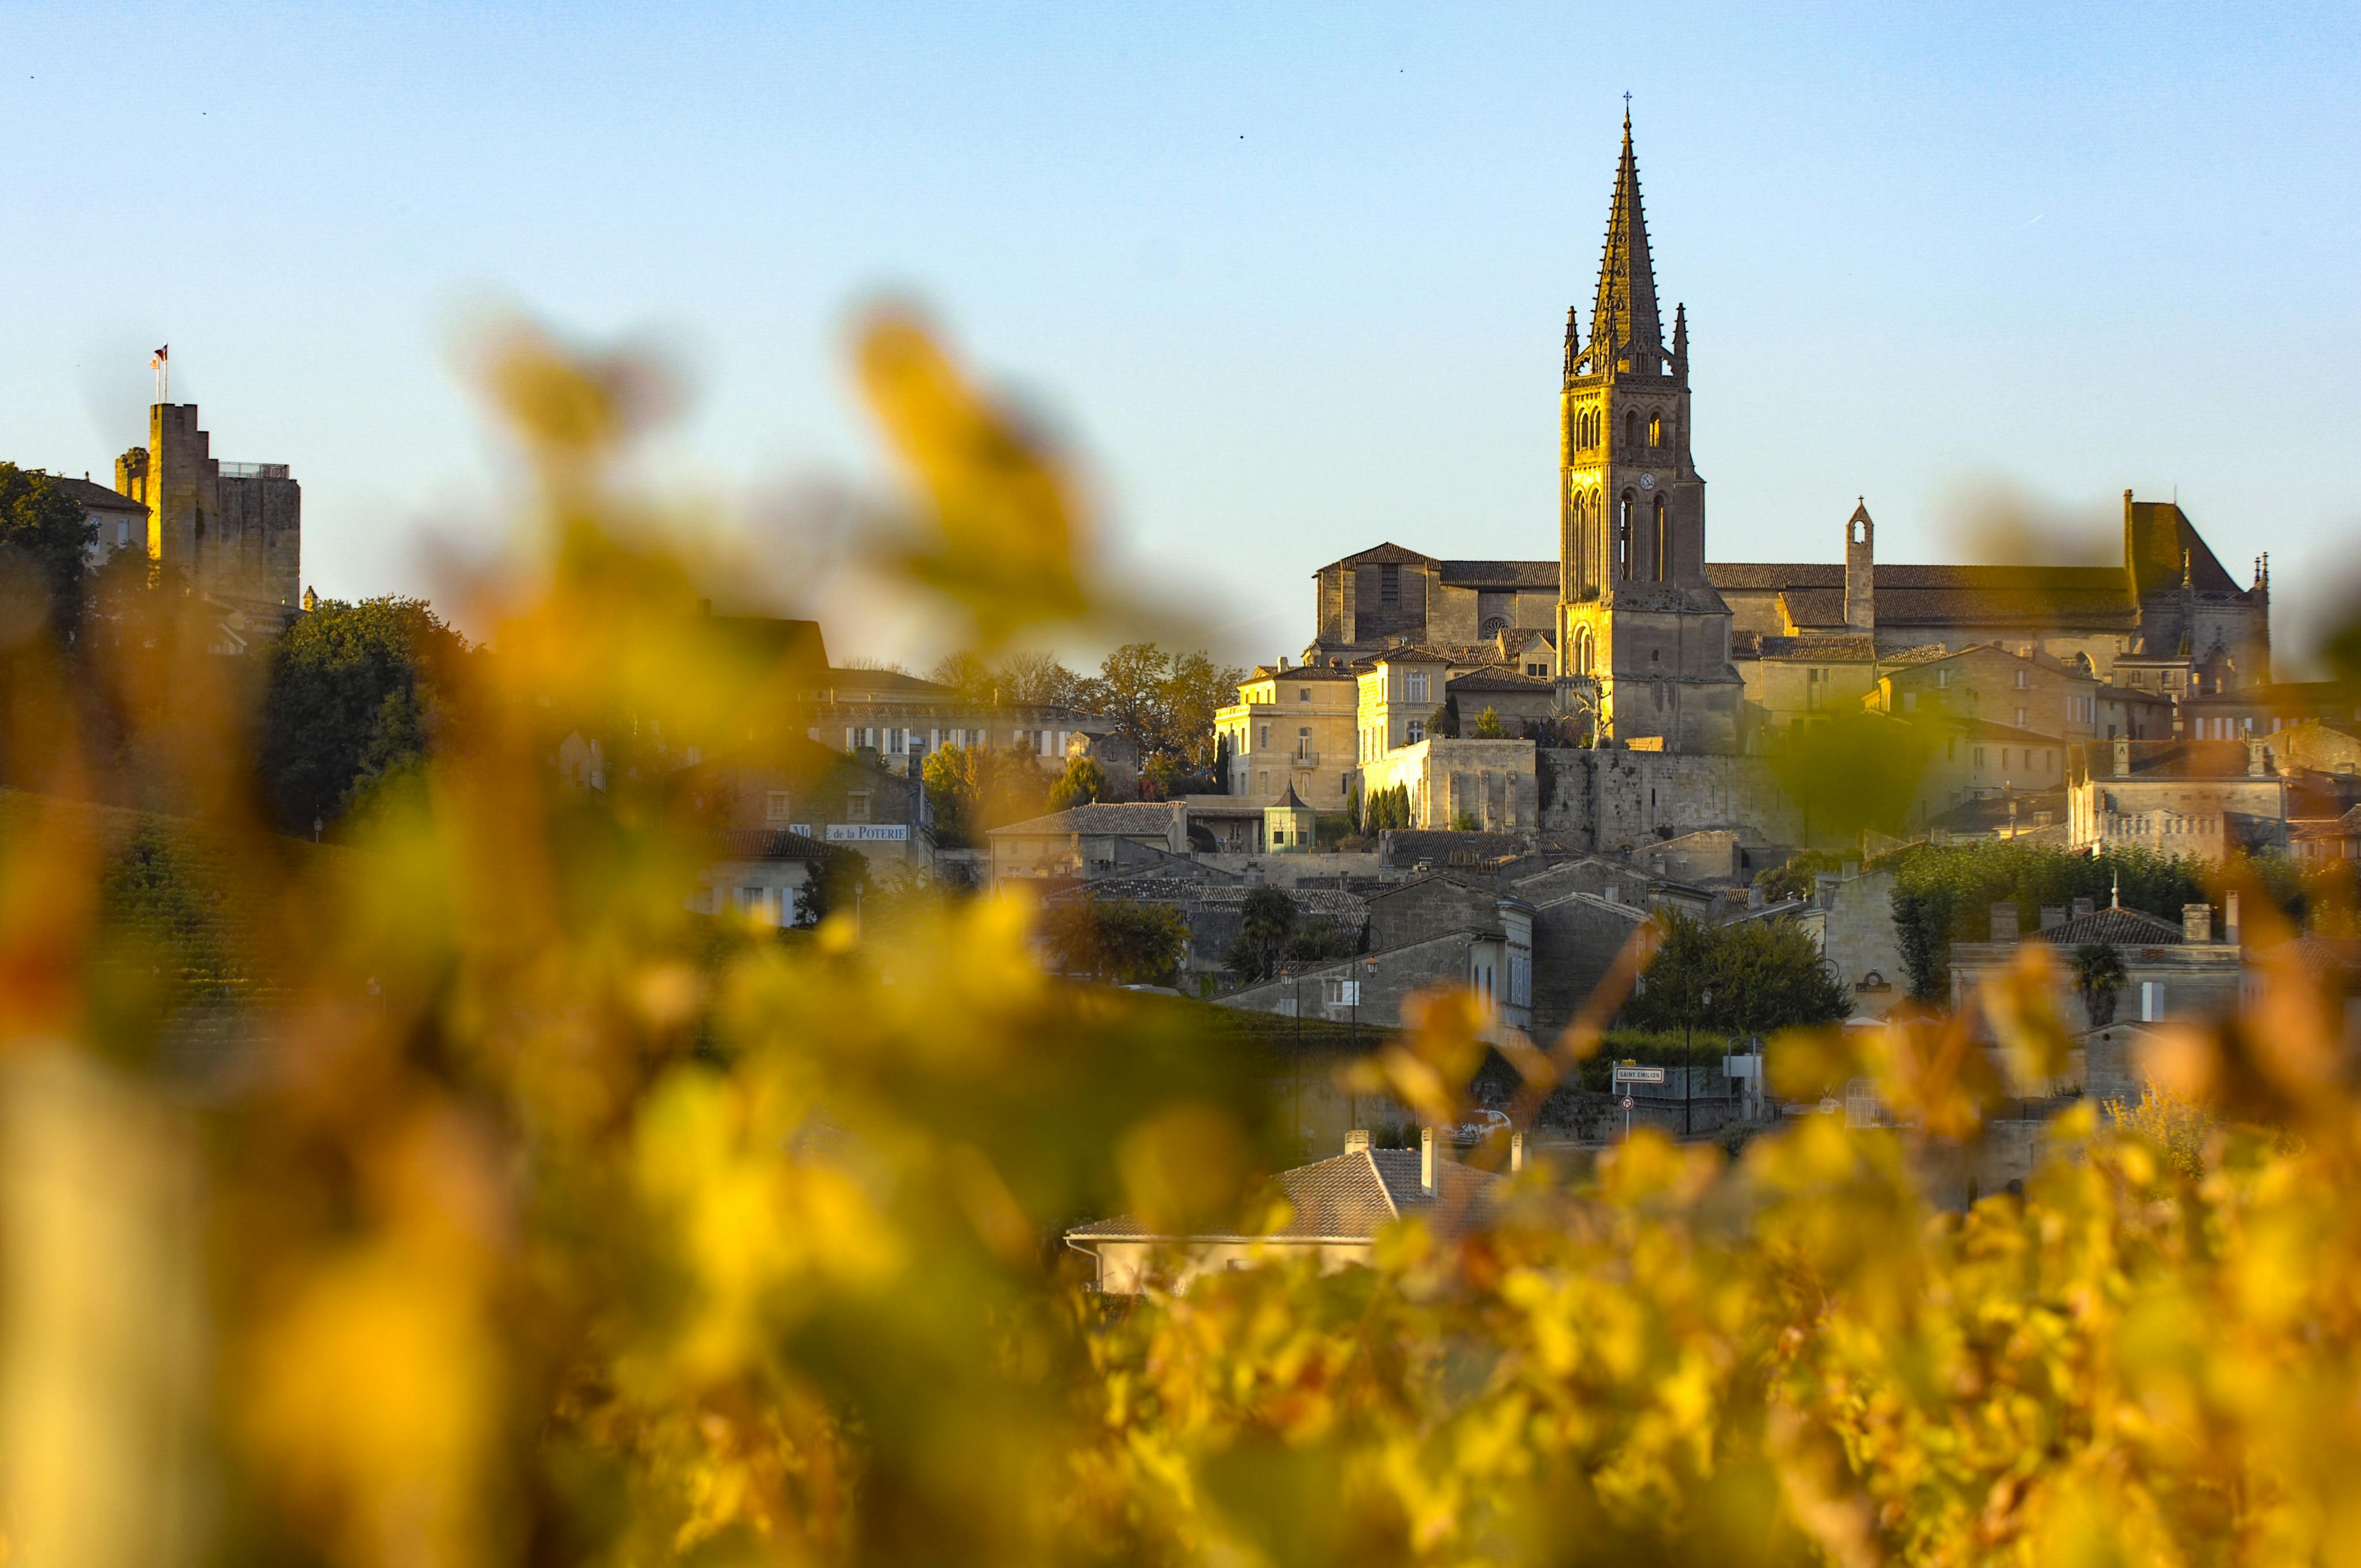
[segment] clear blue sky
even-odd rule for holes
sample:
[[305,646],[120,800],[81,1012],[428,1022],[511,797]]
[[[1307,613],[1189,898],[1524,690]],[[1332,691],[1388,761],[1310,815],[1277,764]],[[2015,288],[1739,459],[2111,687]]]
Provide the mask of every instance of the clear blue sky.
[[[2070,522],[2112,531],[2124,488],[2180,498],[2235,574],[2270,550],[2288,652],[2333,589],[2351,587],[2361,492],[2361,11],[2169,5],[1693,10],[1671,5],[1354,6],[123,6],[12,3],[0,7],[0,175],[11,239],[0,251],[0,456],[96,475],[145,433],[148,349],[172,343],[176,398],[199,400],[221,456],[291,463],[305,489],[306,576],[327,595],[432,590],[434,537],[467,542],[496,510],[500,467],[452,366],[456,325],[489,299],[515,302],[586,337],[651,332],[684,356],[697,398],[669,455],[707,495],[754,499],[816,474],[875,484],[878,456],[849,395],[840,356],[848,313],[882,287],[917,291],[982,365],[1056,416],[1088,454],[1126,559],[1241,658],[1300,649],[1317,565],[1386,537],[1440,556],[1553,555],[1556,382],[1565,306],[1589,299],[1625,90],[1631,93],[1661,291],[1690,308],[1700,464],[1714,557],[1833,559],[1855,494],[1867,495],[1888,560],[1962,558],[1961,523],[2017,509],[2051,548]],[[884,653],[861,625],[829,624],[832,649]]]

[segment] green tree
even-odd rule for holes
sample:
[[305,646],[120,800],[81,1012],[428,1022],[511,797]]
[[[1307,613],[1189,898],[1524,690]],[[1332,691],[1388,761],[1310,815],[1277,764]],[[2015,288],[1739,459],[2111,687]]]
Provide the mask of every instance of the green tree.
[[1285,942],[1284,956],[1289,961],[1306,962],[1330,960],[1351,956],[1358,950],[1359,943],[1356,934],[1325,916],[1316,916],[1299,920]]
[[1215,663],[1203,649],[1175,656],[1171,661],[1163,693],[1163,746],[1181,757],[1192,771],[1211,768],[1217,760],[1216,712],[1237,702],[1237,690],[1248,673],[1238,666]]
[[831,846],[823,857],[812,864],[802,895],[796,923],[799,927],[814,927],[829,916],[839,911],[862,913],[864,897],[872,883],[868,858],[856,850]]
[[1172,657],[1150,642],[1132,642],[1118,647],[1103,661],[1095,689],[1100,714],[1115,722],[1117,731],[1134,742],[1142,759],[1166,748],[1166,691],[1172,671]]
[[2105,1025],[2114,1020],[2118,993],[2127,980],[2126,971],[2118,950],[2110,943],[2094,941],[2079,944],[2070,956],[2069,968],[2077,992],[2082,1001],[2092,1026]]
[[1224,966],[1245,981],[1251,982],[1271,976],[1286,955],[1287,945],[1296,930],[1297,914],[1293,902],[1282,890],[1267,884],[1250,889],[1242,906],[1240,932],[1224,953]]
[[1743,1037],[1766,1037],[1784,1028],[1836,1022],[1850,1014],[1850,1003],[1806,931],[1791,920],[1751,920],[1716,927],[1676,910],[1659,915],[1662,938],[1626,1011],[1626,1019],[1640,1028],[1706,1030]]
[[1509,734],[1494,707],[1487,705],[1478,715],[1473,729],[1473,738],[1480,740],[1495,740],[1510,738]]
[[17,577],[28,601],[40,605],[59,642],[72,644],[81,627],[91,552],[98,534],[81,506],[54,477],[0,462],[0,575]]
[[1042,937],[1060,970],[1121,984],[1175,985],[1187,953],[1190,935],[1185,919],[1170,905],[1081,897],[1053,906],[1043,917]]
[[1065,771],[1049,790],[1048,805],[1051,811],[1061,811],[1099,801],[1104,796],[1108,782],[1104,770],[1095,760],[1085,755],[1069,759]]
[[370,785],[417,762],[430,745],[436,691],[448,683],[452,664],[471,652],[465,639],[438,618],[424,601],[385,597],[355,604],[329,600],[297,620],[270,647],[259,749],[259,767],[267,805],[282,828],[307,832],[316,817],[335,819]]
[[980,814],[974,767],[970,748],[946,745],[928,754],[922,765],[922,785],[928,799],[937,843],[951,848],[973,848],[980,829],[977,819]]

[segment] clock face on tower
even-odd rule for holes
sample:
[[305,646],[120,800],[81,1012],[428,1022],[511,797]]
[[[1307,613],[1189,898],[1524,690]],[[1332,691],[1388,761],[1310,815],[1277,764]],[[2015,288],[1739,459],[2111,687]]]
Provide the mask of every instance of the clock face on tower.
[[1653,488],[1656,482],[1653,474],[1643,474],[1640,479],[1640,486],[1644,490]]

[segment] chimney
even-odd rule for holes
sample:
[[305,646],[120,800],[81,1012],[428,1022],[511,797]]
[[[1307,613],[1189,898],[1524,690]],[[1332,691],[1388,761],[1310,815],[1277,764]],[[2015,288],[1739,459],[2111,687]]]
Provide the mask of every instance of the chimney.
[[2115,739],[2113,743],[2114,754],[2114,777],[2128,777],[2131,772],[2130,754],[2130,740],[2126,737]]
[[1421,1184],[1422,1191],[1431,1198],[1436,1191],[1435,1167],[1435,1131],[1430,1126],[1422,1129],[1421,1155]]
[[2191,903],[2183,905],[2183,941],[2191,944],[2206,944],[2212,942],[2212,906],[2206,903]]
[[1525,1134],[1521,1131],[1515,1131],[1511,1135],[1510,1149],[1510,1169],[1512,1174],[1521,1172],[1524,1167],[1524,1146]]
[[2071,914],[2073,918],[2079,919],[2093,914],[2095,910],[2095,903],[2093,898],[2086,896],[2073,898],[2071,902]]
[[1344,1144],[1344,1154],[1367,1153],[1371,1146],[1371,1134],[1367,1128],[1355,1128],[1346,1133]]
[[2237,891],[2229,891],[2224,895],[2224,941],[2235,947],[2241,943],[2240,894]]
[[2039,930],[2046,932],[2065,924],[2068,917],[2067,906],[2061,905],[2045,905],[2041,906],[2039,916]]
[[2013,902],[2000,902],[1990,905],[1990,939],[1993,942],[2015,942],[2020,938],[2018,906]]
[[2260,737],[2249,737],[2246,742],[2247,756],[2246,773],[2250,776],[2261,776],[2266,773],[2264,742]]

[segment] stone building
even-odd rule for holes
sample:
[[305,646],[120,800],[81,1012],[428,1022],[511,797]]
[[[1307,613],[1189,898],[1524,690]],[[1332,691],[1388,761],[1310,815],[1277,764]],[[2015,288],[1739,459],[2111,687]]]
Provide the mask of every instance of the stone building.
[[885,767],[875,752],[863,747],[848,755],[798,735],[780,742],[748,748],[707,760],[684,771],[678,783],[687,800],[726,829],[741,834],[784,834],[834,849],[855,850],[874,862],[931,868],[934,859],[934,832],[923,786],[901,772]]
[[2146,849],[2171,858],[2217,859],[2242,850],[2285,848],[2289,814],[2289,778],[2260,737],[2242,742],[2191,740],[2138,741],[2123,739],[2075,747],[2068,762],[2069,844],[2074,850]]
[[[2090,566],[1880,564],[1865,500],[1843,521],[1841,560],[1825,563],[1723,563],[1708,559],[1704,482],[1694,462],[1689,338],[1681,309],[1664,336],[1627,116],[1587,340],[1578,313],[1568,313],[1562,382],[1558,558],[1554,561],[1460,560],[1429,556],[1390,542],[1331,563],[1315,573],[1315,625],[1306,662],[1351,663],[1403,645],[1458,657],[1491,640],[1500,651],[1488,661],[1560,679],[1562,709],[1594,706],[1601,736],[1688,753],[1750,749],[1758,725],[1845,704],[1872,688],[1877,659],[1930,644],[1949,652],[1993,643],[2092,676],[2169,704],[2244,689],[2270,679],[2268,560],[2244,587],[2230,576],[2178,504],[2124,498],[2121,562]],[[2134,711],[2098,714],[2092,733],[2159,738],[2175,732],[2144,702]]]
[[[1955,1008],[2016,962],[2021,941],[2046,942],[2055,957],[2059,1017],[2077,1034],[2114,1023],[2152,1023],[2217,1015],[2230,1011],[2239,1000],[2245,966],[2234,894],[2230,894],[2218,940],[2211,905],[2190,904],[2179,924],[2117,905],[2097,909],[2055,907],[2043,910],[2039,929],[2021,932],[2021,913],[2015,904],[1993,905],[1989,941],[1954,943],[1950,950],[1951,1001]],[[2110,1017],[2094,1020],[2070,979],[2067,963],[2078,948],[2093,943],[2114,947],[2125,970],[2125,985],[2106,1003]]]
[[991,874],[994,883],[1010,879],[1079,879],[1105,876],[1159,873],[1174,864],[1188,865],[1191,847],[1186,804],[1169,802],[1093,803],[990,830]]
[[2059,740],[2088,740],[2098,734],[2100,682],[2085,660],[2065,663],[2028,643],[2011,648],[1990,642],[1952,650],[1941,643],[1893,655],[1880,663],[1874,688],[1863,698],[1866,707],[1896,716],[1943,714],[1959,719],[1978,720]]
[[1273,1180],[1270,1197],[1284,1200],[1287,1223],[1272,1231],[1167,1234],[1135,1214],[1083,1224],[1064,1233],[1065,1245],[1093,1260],[1093,1289],[1104,1296],[1134,1296],[1154,1288],[1184,1295],[1196,1278],[1267,1263],[1311,1261],[1322,1274],[1371,1264],[1378,1237],[1403,1219],[1416,1219],[1444,1238],[1485,1222],[1493,1174],[1452,1160],[1437,1149],[1433,1129],[1423,1129],[1421,1149],[1376,1149],[1365,1129],[1348,1134],[1344,1154],[1280,1173]]
[[197,593],[270,630],[295,615],[301,603],[301,488],[284,464],[225,463],[211,455],[209,433],[201,427],[196,404],[151,404],[148,445],[128,449],[115,463],[115,490],[146,509],[146,548],[150,558],[182,571]]
[[1214,721],[1216,740],[1224,758],[1229,795],[1257,803],[1272,802],[1290,791],[1318,811],[1344,811],[1356,757],[1356,675],[1335,665],[1308,664],[1290,668],[1283,659],[1277,666],[1258,666],[1238,688],[1238,701],[1217,711]]
[[1103,742],[1115,728],[1112,720],[1052,704],[983,702],[965,697],[950,686],[894,670],[825,667],[824,675],[806,696],[812,706],[809,733],[814,740],[848,751],[872,749],[891,770],[922,777],[925,756],[946,747],[988,747],[1036,758],[1046,772],[1063,772],[1070,756],[1088,754],[1099,759],[1115,783],[1136,781],[1136,765],[1126,768],[1108,755]]

